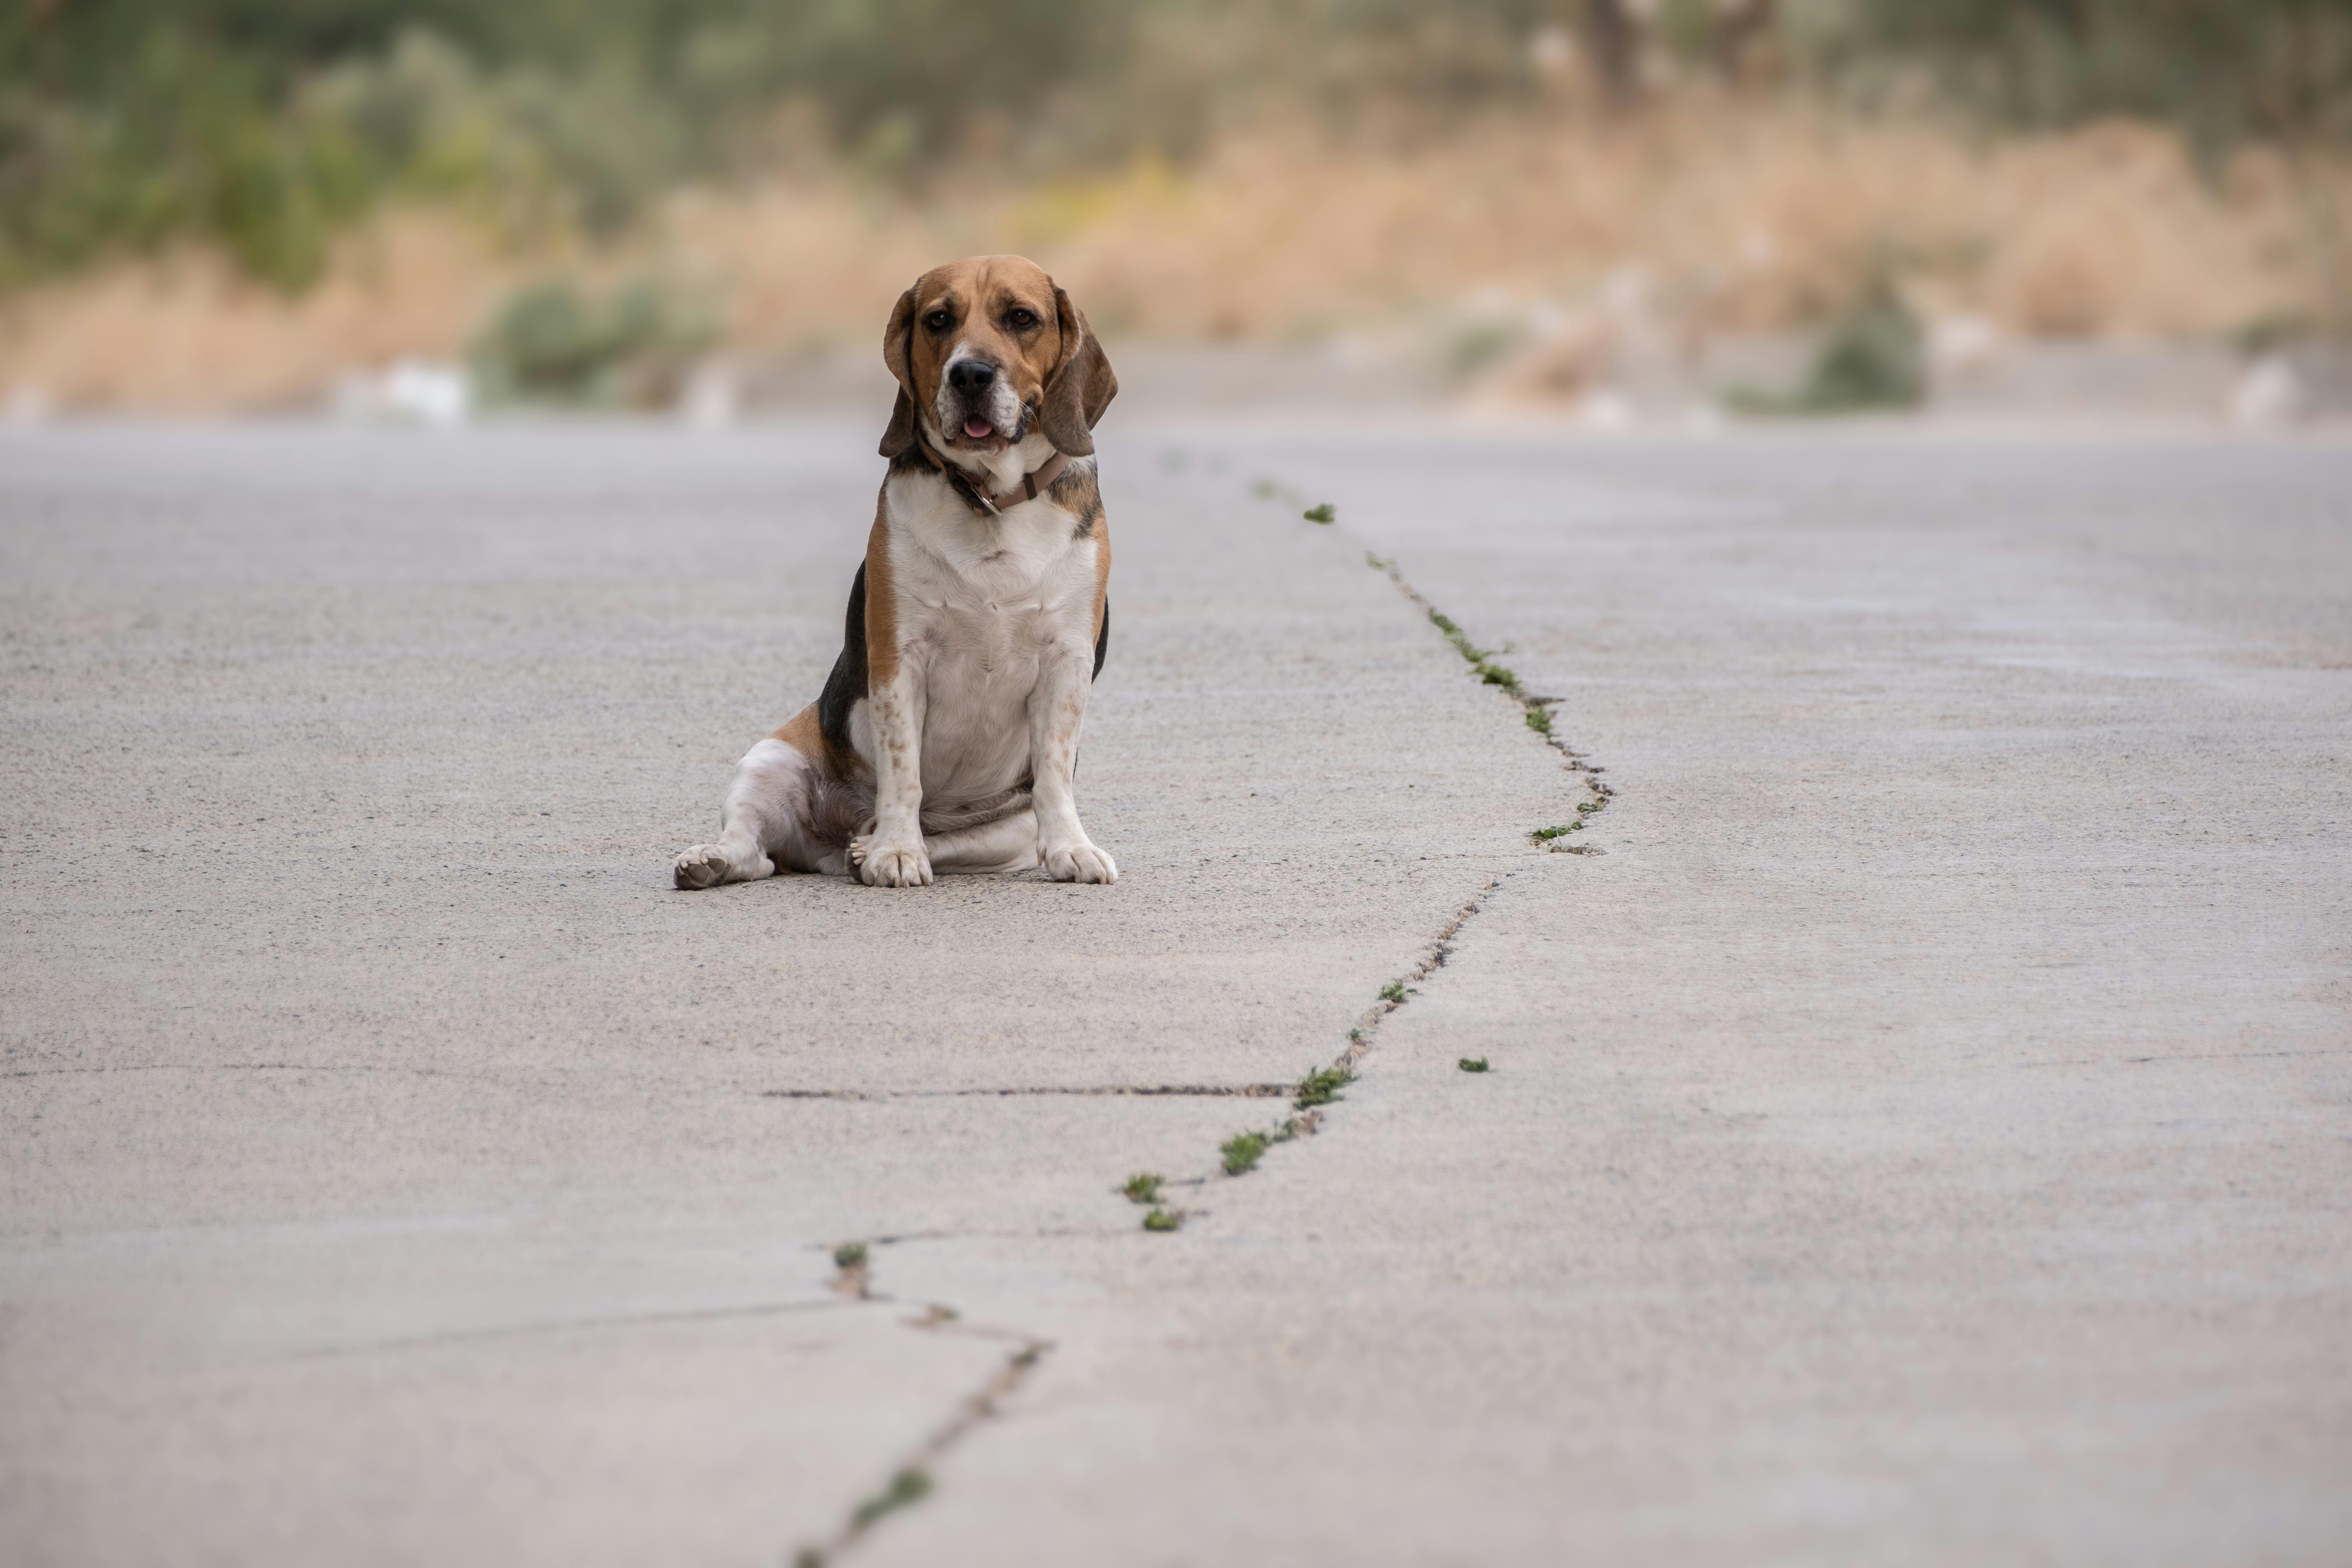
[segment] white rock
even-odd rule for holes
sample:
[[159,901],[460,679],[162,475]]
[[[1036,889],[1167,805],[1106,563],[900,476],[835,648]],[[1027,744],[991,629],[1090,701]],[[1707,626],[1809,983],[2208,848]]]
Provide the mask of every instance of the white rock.
[[460,366],[444,363],[406,357],[394,363],[382,379],[383,407],[394,416],[414,419],[433,426],[448,426],[463,423],[472,413],[473,391],[469,374]]
[[2308,395],[2302,376],[2284,355],[2270,354],[2255,362],[2238,381],[2230,398],[2231,423],[2245,430],[2274,428],[2299,421],[2307,411]]

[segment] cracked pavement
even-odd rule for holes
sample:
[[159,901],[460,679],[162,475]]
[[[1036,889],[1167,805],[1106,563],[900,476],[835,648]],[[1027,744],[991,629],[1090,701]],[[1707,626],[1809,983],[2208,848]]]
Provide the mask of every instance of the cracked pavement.
[[[2352,1104],[2351,447],[1828,435],[1614,445],[1430,431],[1360,437],[1110,421],[1104,433],[1117,616],[1080,768],[1081,809],[1122,872],[1113,889],[971,878],[901,893],[797,877],[691,896],[667,889],[667,858],[711,822],[731,760],[822,682],[877,477],[867,428],[812,424],[703,436],[625,426],[402,434],[311,427],[61,429],[0,437],[9,959],[0,984],[0,1539],[20,1563],[789,1562],[919,1458],[936,1488],[838,1554],[871,1563],[1937,1561],[2326,1562],[2352,1527]],[[1333,1059],[1367,1006],[1479,900],[1312,1136],[1174,1194],[1185,1228],[1147,1236],[1116,1186],[1132,1170],[1209,1177],[1223,1138],[1280,1119],[1280,1099],[1097,1089],[1245,1089]],[[1570,857],[1529,844],[1584,787],[1362,557],[1370,546],[1557,706],[1554,728],[1616,791]],[[1051,1347],[990,1417],[956,1423],[1032,1339]],[[1260,476],[1339,507],[1336,531],[1249,496]],[[877,1300],[835,1292],[833,1246],[861,1237]]]

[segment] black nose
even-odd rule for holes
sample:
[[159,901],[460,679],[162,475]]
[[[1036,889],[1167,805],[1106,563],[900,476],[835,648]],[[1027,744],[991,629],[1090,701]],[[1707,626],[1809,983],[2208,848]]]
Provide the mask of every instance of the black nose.
[[994,366],[974,359],[965,359],[953,363],[948,371],[948,380],[956,389],[968,395],[977,394],[990,386],[996,378],[997,372]]

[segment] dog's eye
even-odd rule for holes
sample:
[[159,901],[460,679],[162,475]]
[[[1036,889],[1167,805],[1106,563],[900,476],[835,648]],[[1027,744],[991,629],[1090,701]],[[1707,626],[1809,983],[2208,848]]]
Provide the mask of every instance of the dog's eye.
[[1016,308],[1008,313],[1006,320],[1009,326],[1017,331],[1025,331],[1037,325],[1040,319],[1036,313],[1025,308]]
[[924,324],[930,330],[936,331],[944,331],[952,325],[952,315],[949,310],[941,309],[933,310],[924,317]]

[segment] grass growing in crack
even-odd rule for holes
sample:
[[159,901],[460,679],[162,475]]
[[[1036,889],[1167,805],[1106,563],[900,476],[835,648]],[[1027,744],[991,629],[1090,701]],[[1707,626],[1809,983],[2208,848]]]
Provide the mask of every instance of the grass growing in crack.
[[1485,683],[1499,687],[1516,695],[1522,691],[1521,679],[1515,672],[1495,661],[1490,651],[1477,647],[1457,624],[1440,611],[1431,607],[1427,613],[1431,623],[1438,628],[1456,652],[1474,667],[1474,670]]
[[1181,1211],[1154,1206],[1143,1217],[1142,1227],[1145,1231],[1157,1233],[1172,1232],[1181,1228],[1183,1217]]
[[1390,983],[1382,986],[1379,994],[1381,999],[1394,1005],[1402,1005],[1406,999],[1406,988],[1401,981]]
[[865,1267],[867,1261],[867,1247],[864,1242],[848,1242],[839,1246],[834,1250],[833,1258],[836,1267],[845,1271]]
[[1302,513],[1304,520],[1321,524],[1330,524],[1336,522],[1336,509],[1332,503],[1325,501],[1307,510]]
[[1555,825],[1535,830],[1530,836],[1537,844],[1548,843],[1583,830],[1592,816],[1605,809],[1611,794],[1605,786],[1595,784],[1596,798],[1580,803],[1576,805],[1577,818],[1574,822]]
[[914,1505],[929,1495],[933,1484],[927,1472],[919,1468],[910,1467],[897,1473],[883,1491],[859,1504],[853,1514],[854,1526],[861,1531],[891,1513]]
[[1428,611],[1428,617],[1461,656],[1475,665],[1486,657],[1486,651],[1476,648],[1459,626],[1440,611],[1433,608]]
[[[1472,642],[1463,627],[1431,603],[1402,576],[1396,559],[1366,552],[1366,565],[1389,576],[1402,593],[1414,606],[1419,607],[1482,681],[1500,689],[1520,704],[1526,727],[1567,757],[1600,800],[1591,809],[1597,809],[1613,792],[1593,776],[1601,770],[1591,767],[1556,734],[1550,706],[1563,699],[1538,695],[1528,690],[1518,674]],[[1538,843],[1576,829],[1571,824],[1538,833]]]
[[1297,1110],[1306,1110],[1328,1104],[1340,1098],[1339,1090],[1354,1080],[1355,1075],[1351,1068],[1342,1066],[1336,1066],[1312,1069],[1300,1079],[1294,1103]]
[[1138,1205],[1156,1205],[1160,1198],[1163,1177],[1156,1173],[1136,1173],[1129,1177],[1121,1189],[1128,1200]]
[[1220,1146],[1223,1170],[1229,1176],[1240,1176],[1254,1169],[1268,1146],[1267,1135],[1254,1131],[1237,1134]]
[[1520,690],[1521,683],[1516,673],[1488,658],[1480,658],[1475,665],[1475,670],[1485,683],[1501,688],[1515,694]]
[[1488,1058],[1481,1057],[1476,1058],[1464,1058],[1459,1059],[1458,1067],[1461,1071],[1471,1073],[1486,1073],[1489,1069]]

